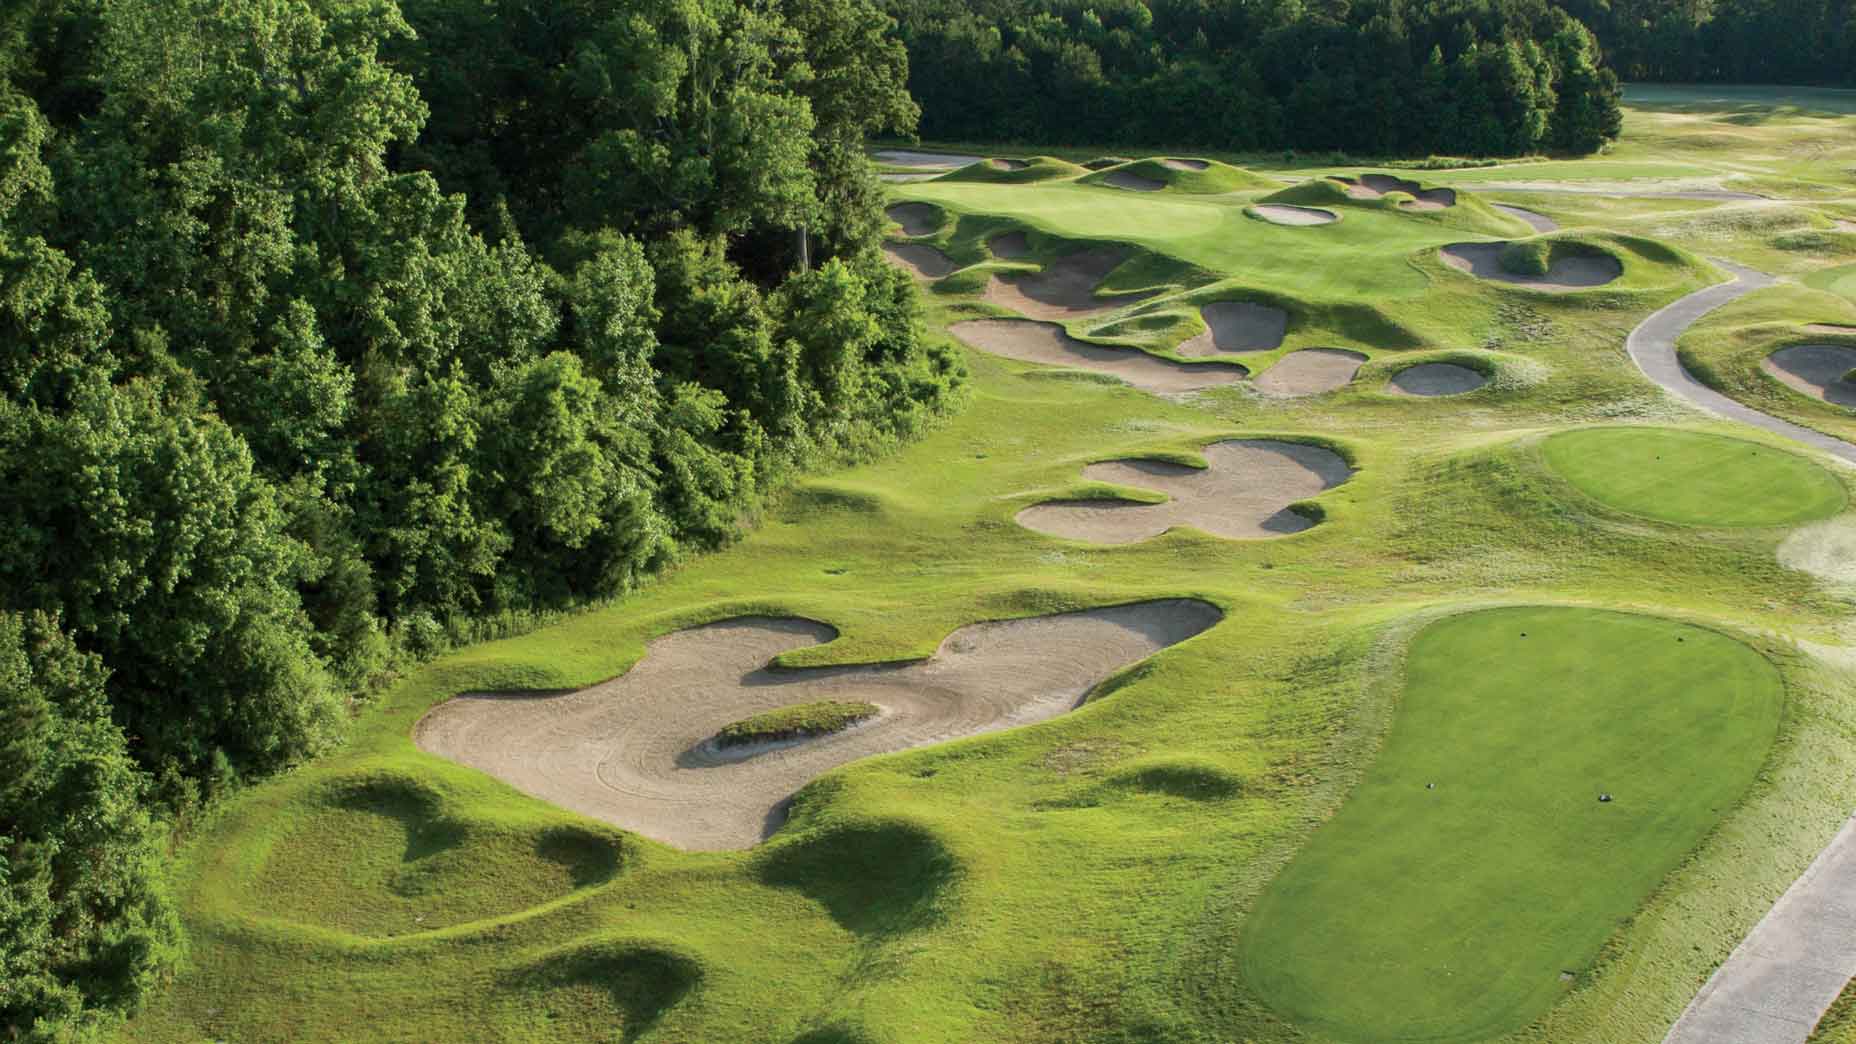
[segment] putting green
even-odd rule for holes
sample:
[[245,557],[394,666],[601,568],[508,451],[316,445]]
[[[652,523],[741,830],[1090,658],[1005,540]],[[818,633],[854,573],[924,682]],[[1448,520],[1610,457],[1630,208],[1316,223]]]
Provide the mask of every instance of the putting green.
[[1574,430],[1551,435],[1541,446],[1548,466],[1581,491],[1602,504],[1627,513],[1666,522],[1706,526],[1743,527],[1787,525],[1828,517],[1842,511],[1848,497],[1842,482],[1828,470],[1799,455],[1741,439],[1696,432],[1650,427],[1606,427]]
[[1245,976],[1271,1006],[1312,1027],[1353,1042],[1485,1040],[1525,1026],[1574,985],[1608,938],[1744,793],[1776,734],[1783,685],[1775,668],[1752,648],[1716,632],[1648,616],[1583,609],[1528,607],[1467,613],[1429,625],[1411,643],[1403,700],[1384,749],[1360,787],[1262,896],[1241,944]]

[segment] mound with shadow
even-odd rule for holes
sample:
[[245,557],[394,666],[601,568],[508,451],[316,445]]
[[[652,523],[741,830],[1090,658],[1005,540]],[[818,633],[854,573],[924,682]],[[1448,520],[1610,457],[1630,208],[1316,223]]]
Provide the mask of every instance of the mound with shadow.
[[854,821],[810,831],[770,846],[755,861],[754,873],[763,884],[795,890],[818,902],[839,925],[859,935],[887,934],[917,928],[934,920],[943,910],[962,867],[943,840],[929,828],[905,819]]
[[1021,159],[995,158],[977,162],[942,175],[939,181],[1020,184],[1056,179],[1077,177],[1088,172],[1082,166],[1050,156],[1038,156]]
[[1149,158],[1131,161],[1097,170],[1080,179],[1083,183],[1141,192],[1167,191],[1188,194],[1207,195],[1275,189],[1279,183],[1239,167],[1212,160],[1172,158]]
[[498,985],[515,995],[524,1008],[545,1012],[551,1039],[614,1039],[630,1044],[652,1030],[666,1014],[702,983],[705,976],[703,962],[670,942],[655,940],[626,940],[585,944],[554,952],[529,965],[502,973]]

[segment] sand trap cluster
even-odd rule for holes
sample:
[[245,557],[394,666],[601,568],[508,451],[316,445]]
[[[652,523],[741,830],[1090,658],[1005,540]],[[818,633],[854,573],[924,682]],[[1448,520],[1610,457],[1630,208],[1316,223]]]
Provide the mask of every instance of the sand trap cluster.
[[1525,221],[1536,233],[1544,233],[1557,230],[1559,226],[1553,219],[1527,209],[1507,204],[1496,203],[1491,205],[1494,209]]
[[1181,343],[1178,349],[1179,354],[1187,356],[1206,356],[1222,353],[1237,353],[1270,350],[1280,346],[1286,334],[1287,313],[1281,308],[1251,302],[1222,301],[1209,303],[1201,307],[1200,314],[1207,327],[1205,331]]
[[961,341],[983,351],[1021,361],[1106,373],[1144,390],[1162,394],[1184,393],[1240,381],[1247,373],[1242,367],[1223,365],[1188,365],[1153,356],[1139,349],[1092,344],[1072,338],[1056,323],[1011,319],[984,319],[955,323],[949,331]]
[[955,271],[959,267],[947,255],[937,248],[926,244],[885,242],[883,248],[886,259],[922,280],[937,280]]
[[1314,348],[1296,351],[1284,356],[1255,380],[1255,386],[1267,394],[1282,397],[1301,397],[1323,393],[1343,386],[1350,382],[1367,357],[1362,353],[1340,349]]
[[1456,191],[1448,188],[1424,189],[1418,182],[1382,174],[1366,174],[1357,179],[1337,176],[1333,179],[1340,183],[1349,196],[1362,199],[1378,199],[1395,192],[1408,194],[1414,198],[1400,203],[1402,207],[1415,210],[1437,210],[1456,205]]
[[1103,183],[1116,188],[1133,191],[1146,192],[1158,192],[1168,187],[1166,182],[1136,174],[1125,170],[1116,170],[1108,173],[1101,179]]
[[1839,406],[1856,408],[1856,384],[1846,379],[1846,375],[1856,367],[1856,350],[1846,346],[1807,344],[1782,348],[1768,355],[1762,362],[1762,369],[1787,385],[1803,393]]
[[1288,507],[1348,480],[1353,470],[1333,451],[1311,445],[1270,440],[1235,440],[1216,443],[1203,450],[1208,465],[1204,470],[1164,461],[1133,459],[1090,464],[1082,470],[1084,478],[1165,493],[1171,499],[1159,504],[1106,500],[1049,502],[1028,507],[1016,515],[1019,524],[1045,534],[1097,543],[1120,544],[1149,539],[1177,526],[1187,525],[1224,538],[1253,538],[1277,536],[1309,529],[1314,523]]
[[943,213],[938,207],[924,203],[902,203],[889,206],[885,212],[888,217],[902,227],[905,234],[912,237],[930,234],[939,229],[945,220]]
[[987,249],[995,258],[1010,260],[1027,256],[1030,251],[1027,233],[1021,230],[997,234],[987,241]]
[[1051,262],[1037,272],[994,275],[983,293],[987,301],[1027,316],[1044,319],[1066,319],[1108,311],[1154,296],[1154,291],[1098,297],[1094,289],[1128,257],[1128,250],[1115,247],[1095,247],[1067,255]]
[[[439,704],[416,725],[413,738],[421,749],[482,770],[531,795],[680,847],[707,850],[748,848],[771,834],[784,818],[784,803],[806,781],[849,761],[1048,719],[1077,707],[1094,687],[1129,664],[1208,629],[1223,616],[1216,607],[1198,600],[1172,599],[1039,618],[969,625],[949,634],[931,659],[913,664],[778,670],[766,666],[779,653],[832,640],[832,627],[805,619],[746,617],[677,632],[649,642],[645,657],[625,675],[588,689],[559,695],[470,694]],[[786,706],[826,699],[870,702],[881,708],[879,716],[830,736],[721,749],[714,741],[718,730],[734,721]]]
[[1332,211],[1324,209],[1284,204],[1256,204],[1249,209],[1259,217],[1274,224],[1289,226],[1310,226],[1327,224],[1339,221],[1339,216]]
[[1464,394],[1478,389],[1488,384],[1488,377],[1474,369],[1449,363],[1423,363],[1400,371],[1390,378],[1387,390],[1396,395],[1419,397],[1438,397]]
[[1622,276],[1622,266],[1616,258],[1601,254],[1563,256],[1554,260],[1545,275],[1538,276],[1513,273],[1503,266],[1501,259],[1506,243],[1453,243],[1439,249],[1445,264],[1479,278],[1503,282],[1548,292],[1569,292],[1608,284]]

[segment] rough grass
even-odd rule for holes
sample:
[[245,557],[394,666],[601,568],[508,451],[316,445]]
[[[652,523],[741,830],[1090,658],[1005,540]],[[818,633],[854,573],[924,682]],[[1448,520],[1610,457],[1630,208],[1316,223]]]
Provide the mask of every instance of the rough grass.
[[718,746],[727,747],[821,736],[838,732],[877,715],[881,709],[872,703],[825,700],[779,708],[724,726],[716,735]]
[[1626,513],[1665,522],[1700,526],[1739,527],[1794,525],[1829,517],[1844,510],[1848,497],[1844,482],[1820,465],[1800,455],[1762,443],[1704,433],[1652,427],[1601,427],[1554,433],[1540,445],[1545,461],[1579,491],[1604,505]]

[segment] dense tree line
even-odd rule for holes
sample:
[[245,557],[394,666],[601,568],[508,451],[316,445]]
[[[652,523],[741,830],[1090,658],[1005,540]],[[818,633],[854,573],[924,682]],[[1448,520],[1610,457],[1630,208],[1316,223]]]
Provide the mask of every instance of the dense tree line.
[[129,1005],[174,945],[174,925],[150,870],[162,819],[222,787],[313,754],[338,738],[351,696],[400,655],[439,647],[455,622],[572,604],[622,591],[684,552],[723,542],[760,495],[797,467],[908,435],[944,403],[960,377],[950,356],[920,339],[911,284],[878,256],[879,187],[860,146],[868,133],[912,129],[903,50],[867,0],[23,0],[0,10],[0,691],[0,1038],[55,1036]]
[[1844,0],[1678,0],[1564,0],[1565,6],[1599,35],[1610,65],[1626,79],[1639,81],[1856,86],[1856,5]]
[[885,0],[909,52],[909,88],[922,109],[921,133],[932,140],[1008,140],[1079,144],[1197,146],[1220,149],[1336,149],[1365,154],[1511,155],[1539,151],[1589,153],[1617,135],[1619,87],[1586,27],[1547,0],[1365,0],[1356,3],[1224,0]]

